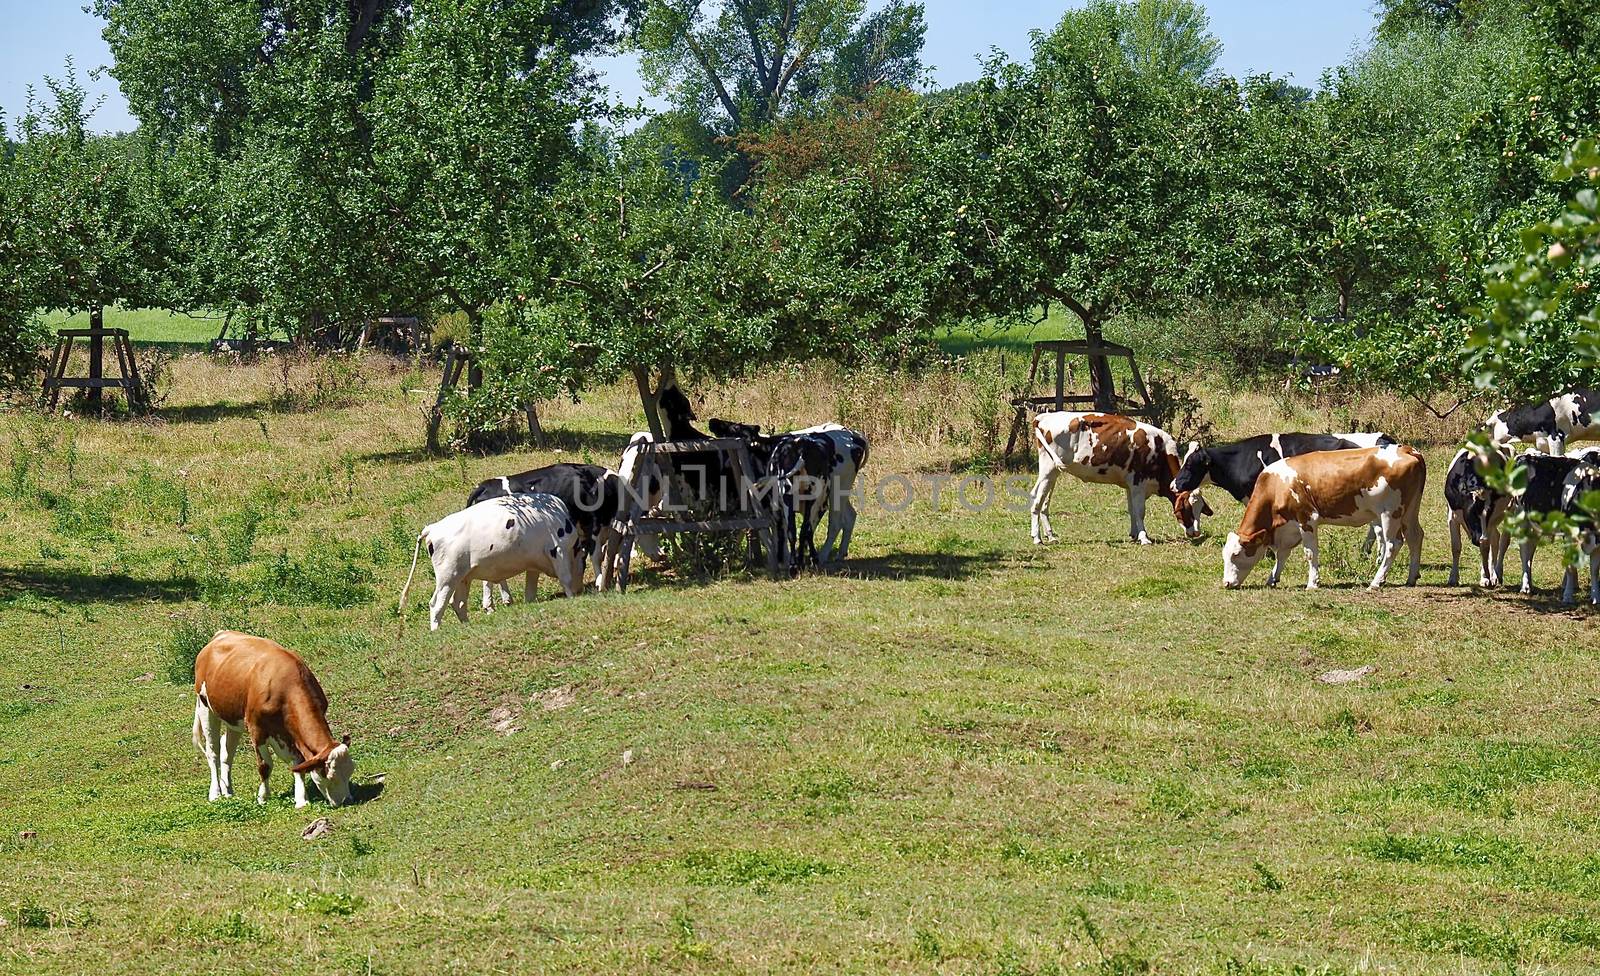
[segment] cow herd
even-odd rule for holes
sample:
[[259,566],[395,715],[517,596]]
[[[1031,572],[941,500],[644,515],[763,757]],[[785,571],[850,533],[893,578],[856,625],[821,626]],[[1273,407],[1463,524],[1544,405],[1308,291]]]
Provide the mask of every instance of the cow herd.
[[[1057,477],[1064,471],[1086,482],[1120,485],[1127,493],[1131,537],[1142,544],[1151,542],[1144,528],[1145,503],[1152,494],[1166,498],[1188,537],[1199,538],[1201,518],[1212,514],[1201,489],[1214,484],[1245,505],[1244,516],[1223,547],[1223,585],[1239,588],[1254,567],[1270,552],[1275,559],[1266,584],[1277,585],[1290,551],[1303,546],[1309,563],[1308,589],[1319,586],[1319,530],[1323,525],[1368,527],[1365,552],[1378,545],[1378,566],[1369,588],[1381,588],[1403,546],[1409,553],[1408,586],[1420,578],[1423,531],[1420,518],[1427,466],[1421,453],[1382,433],[1265,434],[1221,446],[1189,445],[1181,454],[1176,439],[1157,427],[1115,414],[1054,412],[1037,415],[1031,425],[1040,463],[1030,511],[1034,543],[1053,541],[1048,507]],[[1600,448],[1566,457],[1567,443],[1600,438],[1600,391],[1574,390],[1541,403],[1497,413],[1483,425],[1488,446],[1462,448],[1444,476],[1452,553],[1450,586],[1458,585],[1463,532],[1480,551],[1480,586],[1500,586],[1510,537],[1501,526],[1514,510],[1537,516],[1560,513],[1580,526],[1575,541],[1590,563],[1590,601],[1600,606],[1600,534],[1583,510],[1585,496],[1600,489]],[[1521,544],[1523,594],[1532,592],[1532,560],[1540,538],[1532,532]],[[1492,463],[1511,466],[1511,490],[1493,488],[1485,472]],[[1574,602],[1577,571],[1567,568],[1562,601]]]
[[[793,573],[804,564],[821,566],[847,557],[857,517],[853,497],[857,476],[869,459],[866,437],[834,423],[767,436],[756,426],[713,418],[710,435],[695,428],[693,406],[681,390],[670,386],[657,399],[666,439],[692,448],[659,455],[649,449],[655,438],[645,431],[632,436],[615,470],[595,465],[562,463],[482,481],[468,494],[465,507],[426,526],[417,538],[399,608],[403,612],[422,548],[427,547],[435,578],[429,627],[437,631],[448,609],[465,623],[471,584],[482,583],[482,611],[492,612],[495,596],[510,603],[509,580],[524,576],[524,599],[533,601],[540,576],[553,577],[568,598],[584,590],[586,561],[594,557],[596,590],[615,589],[633,549],[622,541],[634,516],[658,513],[670,502],[690,511],[725,509],[734,498],[752,498],[779,527],[771,539]],[[307,779],[335,806],[348,800],[353,769],[348,736],[335,741],[326,720],[327,699],[315,676],[295,653],[268,639],[222,630],[201,651],[196,662],[194,740],[211,773],[210,800],[232,796],[232,765],[241,738],[248,734],[259,774],[258,802],[266,803],[274,755],[291,762],[296,807],[307,805]],[[756,484],[747,487],[727,453],[713,446],[697,451],[692,443],[737,438],[746,442]],[[639,549],[657,556],[651,535],[640,535]],[[828,532],[819,550],[814,534],[825,519]]]
[[[436,577],[429,626],[437,630],[447,609],[465,623],[471,585],[481,582],[483,611],[511,599],[507,582],[524,575],[524,599],[533,600],[539,576],[552,576],[569,598],[584,590],[586,561],[595,559],[595,589],[611,590],[626,573],[630,521],[673,503],[703,510],[739,496],[765,506],[780,530],[770,537],[791,571],[846,558],[856,524],[855,483],[869,456],[866,438],[835,423],[767,436],[756,426],[714,419],[700,432],[689,398],[673,386],[658,401],[666,440],[680,443],[673,453],[656,453],[651,433],[633,435],[615,470],[595,465],[559,464],[483,481],[468,494],[465,507],[425,527],[419,535],[400,604],[402,612],[424,546]],[[1267,434],[1224,445],[1184,447],[1158,427],[1115,414],[1054,412],[1035,416],[1032,428],[1039,473],[1030,497],[1032,539],[1040,544],[1055,540],[1048,507],[1060,474],[1125,489],[1131,539],[1149,545],[1144,512],[1151,495],[1166,499],[1189,538],[1201,536],[1201,520],[1213,514],[1202,489],[1214,485],[1244,504],[1243,516],[1223,547],[1223,585],[1235,589],[1269,553],[1275,558],[1267,585],[1278,584],[1289,552],[1303,546],[1309,563],[1308,589],[1319,586],[1318,536],[1322,526],[1368,526],[1367,549],[1378,546],[1374,589],[1382,586],[1402,547],[1409,551],[1408,586],[1419,580],[1423,534],[1419,515],[1428,472],[1421,453],[1381,433]],[[263,638],[222,630],[196,658],[194,740],[209,766],[211,800],[232,796],[232,766],[241,738],[248,733],[260,780],[257,800],[265,804],[274,756],[291,763],[296,806],[307,804],[307,779],[335,806],[348,800],[353,767],[348,736],[336,740],[326,720],[327,699],[314,675],[294,652]],[[1458,582],[1463,533],[1480,551],[1480,585],[1499,586],[1510,538],[1502,526],[1513,510],[1580,516],[1585,494],[1600,490],[1600,448],[1566,457],[1567,442],[1600,438],[1600,393],[1579,389],[1537,405],[1498,413],[1485,424],[1489,447],[1458,451],[1444,479],[1452,546],[1451,586]],[[1590,599],[1600,605],[1600,534],[1585,528],[1578,543],[1590,560]],[[737,438],[747,446],[754,487],[715,440]],[[1512,491],[1494,488],[1484,471],[1495,455],[1513,466]],[[1522,592],[1530,592],[1534,539],[1522,543]],[[1562,598],[1573,600],[1577,573],[1568,569]],[[828,529],[820,550],[813,537],[824,520]],[[639,547],[653,556],[652,536],[640,535]]]

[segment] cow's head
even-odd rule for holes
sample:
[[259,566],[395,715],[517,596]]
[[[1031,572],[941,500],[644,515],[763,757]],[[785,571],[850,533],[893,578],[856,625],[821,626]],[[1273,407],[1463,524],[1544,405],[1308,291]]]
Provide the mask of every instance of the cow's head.
[[758,439],[762,436],[760,426],[730,421],[719,418],[712,418],[708,423],[709,429],[714,436],[721,438],[743,438],[753,440]]
[[1196,442],[1190,442],[1177,473],[1172,482],[1171,489],[1174,493],[1197,492],[1205,482],[1210,473],[1211,462],[1209,453]]
[[[1199,492],[1198,482],[1191,488],[1179,488],[1179,481],[1184,473],[1176,455],[1169,448],[1165,456],[1167,481],[1161,485],[1162,493],[1172,501],[1175,516],[1182,526],[1188,539],[1198,539],[1202,534],[1200,518],[1214,513]],[[1196,446],[1191,445],[1190,457],[1196,452]]]
[[350,737],[346,734],[341,741],[333,744],[322,752],[293,767],[293,772],[309,777],[318,790],[322,792],[331,806],[337,807],[349,802],[351,791],[351,781],[354,771],[354,762],[350,752]]
[[1191,539],[1197,539],[1202,535],[1201,518],[1213,516],[1213,511],[1198,489],[1193,491],[1179,491],[1173,499],[1174,513],[1182,525],[1187,536]]
[[1229,533],[1223,552],[1223,586],[1228,589],[1239,588],[1258,562],[1262,559],[1269,547],[1269,531],[1259,530],[1242,536],[1236,532]]

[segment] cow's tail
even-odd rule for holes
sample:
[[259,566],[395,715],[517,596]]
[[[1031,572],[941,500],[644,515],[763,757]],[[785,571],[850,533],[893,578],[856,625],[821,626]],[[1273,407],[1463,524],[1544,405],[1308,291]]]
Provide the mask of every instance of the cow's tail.
[[397,608],[397,614],[403,614],[406,600],[414,575],[422,544],[427,537],[426,529],[418,536],[414,547],[413,558],[406,582],[402,590]]
[[193,743],[200,753],[204,754],[206,750],[206,742],[202,719],[200,702],[197,702],[192,730]]

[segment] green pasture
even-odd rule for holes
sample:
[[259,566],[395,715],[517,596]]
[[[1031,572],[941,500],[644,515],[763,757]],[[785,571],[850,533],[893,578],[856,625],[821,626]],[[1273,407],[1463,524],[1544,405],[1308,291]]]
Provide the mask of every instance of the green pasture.
[[[112,305],[105,310],[104,321],[106,327],[126,329],[132,340],[139,343],[203,347],[218,335],[221,328],[221,317],[175,313],[162,309],[126,309]],[[43,320],[50,329],[75,328],[87,328],[90,324],[89,313],[83,312],[71,315],[56,311],[44,314]]]
[[[742,574],[709,582],[643,567],[629,595],[539,600],[427,631],[428,567],[400,616],[394,608],[420,526],[455,509],[476,479],[559,459],[609,461],[640,420],[624,389],[549,411],[556,449],[496,456],[428,457],[419,451],[426,377],[377,367],[312,409],[276,408],[271,365],[234,371],[193,357],[178,361],[174,396],[158,421],[121,424],[6,417],[0,439],[0,971],[11,973],[820,973],[1580,974],[1600,966],[1600,679],[1592,665],[1596,616],[1537,598],[1447,588],[1440,479],[1451,447],[1432,444],[1424,586],[1367,593],[1358,532],[1334,530],[1324,542],[1328,588],[1308,594],[1298,555],[1281,590],[1220,590],[1220,540],[1239,507],[1217,495],[1210,538],[1191,546],[1167,513],[1152,505],[1153,547],[1129,544],[1118,491],[1063,482],[1054,504],[1059,545],[1033,548],[1024,511],[962,508],[954,483],[933,503],[933,484],[960,459],[955,447],[877,435],[866,491],[899,501],[907,478],[917,499],[903,511],[865,504],[850,563],[840,572],[776,583]],[[253,804],[253,769],[236,768],[240,800],[207,804],[205,767],[190,742],[193,699],[183,668],[212,630],[226,625],[269,635],[302,652],[329,691],[334,731],[353,734],[362,804],[294,811],[281,767],[267,808]],[[713,391],[705,412],[770,422],[810,407]],[[1376,672],[1354,684],[1322,684],[1319,674],[1370,665]],[[332,834],[306,842],[301,830],[326,814]]]

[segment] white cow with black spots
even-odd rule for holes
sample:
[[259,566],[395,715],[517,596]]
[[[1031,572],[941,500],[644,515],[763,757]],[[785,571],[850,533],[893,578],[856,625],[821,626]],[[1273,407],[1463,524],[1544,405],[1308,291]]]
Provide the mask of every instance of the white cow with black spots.
[[[525,600],[532,602],[540,574],[555,576],[568,598],[577,596],[582,586],[579,537],[576,526],[564,503],[553,495],[529,493],[508,495],[480,502],[427,526],[418,537],[410,572],[399,601],[402,612],[422,545],[427,544],[437,585],[430,606],[430,629],[437,630],[447,607],[453,610],[462,622],[467,622],[466,604],[471,583],[480,580],[495,585],[526,573]],[[492,608],[486,589],[484,610]]]

